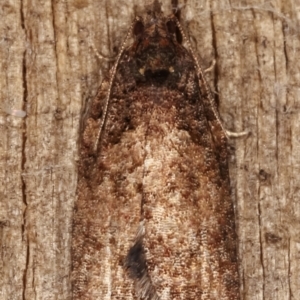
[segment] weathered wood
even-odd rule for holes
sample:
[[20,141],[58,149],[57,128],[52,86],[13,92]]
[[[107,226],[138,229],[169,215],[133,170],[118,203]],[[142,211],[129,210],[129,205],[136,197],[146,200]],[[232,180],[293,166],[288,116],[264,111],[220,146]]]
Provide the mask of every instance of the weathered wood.
[[[66,2],[34,1],[28,2],[2,0],[0,8],[0,54],[1,68],[0,79],[1,103],[0,126],[1,135],[0,148],[1,169],[0,204],[1,257],[0,274],[0,299],[70,299],[70,251],[72,212],[75,197],[77,145],[80,117],[82,105],[95,95],[96,90],[108,68],[109,63],[96,57],[90,46],[93,42],[99,52],[111,57],[117,53],[126,30],[135,14],[134,4],[138,5],[136,11],[143,7],[143,1],[136,0],[133,4],[127,1],[77,0]],[[299,247],[300,243],[299,176],[300,161],[299,116],[300,63],[299,6],[296,1],[272,1],[265,4],[255,1],[207,1],[187,0],[182,8],[183,24],[204,67],[209,67],[216,58],[215,68],[209,74],[211,87],[216,93],[225,127],[232,131],[251,131],[248,137],[231,140],[232,150],[231,178],[236,205],[241,267],[242,293],[245,299],[300,299],[300,286]],[[6,108],[24,109],[27,113],[26,119],[7,114]],[[170,1],[165,0],[163,8],[170,12]]]

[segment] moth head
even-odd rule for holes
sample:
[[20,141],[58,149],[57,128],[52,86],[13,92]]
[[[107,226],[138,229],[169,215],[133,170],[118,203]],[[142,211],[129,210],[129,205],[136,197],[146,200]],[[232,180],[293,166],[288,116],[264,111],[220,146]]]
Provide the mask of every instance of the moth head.
[[156,79],[162,81],[172,74],[176,68],[176,59],[178,59],[178,53],[182,50],[181,42],[182,40],[175,16],[165,17],[161,11],[148,11],[147,15],[143,18],[137,18],[133,26],[133,33],[135,40],[135,42],[132,48],[132,53],[136,59],[139,72],[143,77]]
[[140,42],[144,40],[155,42],[159,42],[159,39],[166,39],[175,43],[182,44],[182,37],[181,32],[178,26],[178,22],[174,14],[167,18],[166,19],[161,12],[160,15],[162,16],[153,15],[149,18],[144,19],[140,17],[137,17],[133,26],[133,35],[136,41]]

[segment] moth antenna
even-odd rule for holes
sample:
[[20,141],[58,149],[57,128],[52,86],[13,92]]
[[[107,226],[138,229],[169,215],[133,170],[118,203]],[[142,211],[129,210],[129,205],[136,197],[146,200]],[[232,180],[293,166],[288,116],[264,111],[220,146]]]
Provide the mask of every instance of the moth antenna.
[[101,60],[105,60],[109,62],[114,61],[115,61],[116,56],[114,56],[108,57],[100,53],[95,46],[96,45],[92,42],[90,42],[90,46],[92,49],[94,53],[100,61]]
[[112,69],[112,72],[110,77],[109,86],[107,93],[107,96],[105,100],[104,112],[103,113],[102,121],[99,128],[97,135],[96,141],[94,147],[94,152],[98,151],[97,150],[101,134],[106,120],[109,102],[112,87],[116,73],[116,70],[120,60],[125,48],[125,46],[132,31],[135,23],[138,19],[137,17],[132,23],[129,29],[123,42],[119,53],[116,59],[116,61]]
[[178,19],[174,15],[174,19],[184,40],[187,45],[194,60],[197,68],[198,70],[198,74],[202,80],[204,84],[205,91],[209,99],[209,101],[211,105],[212,110],[225,136],[228,138],[228,135],[226,130],[222,123],[221,119],[216,108],[216,104],[213,97],[212,96],[211,91],[207,82],[204,76],[204,72],[201,67],[196,56],[194,51],[189,40],[186,36]]

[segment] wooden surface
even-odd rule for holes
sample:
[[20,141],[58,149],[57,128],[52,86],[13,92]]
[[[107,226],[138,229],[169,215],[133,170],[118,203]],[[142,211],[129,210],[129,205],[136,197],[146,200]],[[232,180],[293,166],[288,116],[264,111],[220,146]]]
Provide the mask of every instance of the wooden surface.
[[[80,115],[83,105],[92,98],[109,66],[108,62],[97,58],[89,45],[94,44],[101,54],[109,56],[116,55],[131,21],[143,2],[88,0],[58,1],[16,1],[2,0],[0,6],[0,60],[1,64],[0,83],[1,103],[0,126],[0,227],[1,249],[0,272],[0,299],[70,299],[70,250],[72,215],[76,189],[76,165]],[[264,3],[260,1],[206,1],[187,0],[182,6],[182,23],[204,67],[209,67],[215,58],[217,64],[208,75],[210,84],[220,105],[221,113],[226,129],[237,132],[244,130],[251,132],[248,137],[230,140],[231,152],[231,174],[234,200],[236,204],[243,299],[274,300],[300,299],[300,185],[299,181],[300,161],[299,114],[300,110],[300,2],[293,0],[271,1]],[[11,109],[26,110],[27,115],[24,119],[13,115]],[[170,12],[169,1],[163,1],[166,14]]]

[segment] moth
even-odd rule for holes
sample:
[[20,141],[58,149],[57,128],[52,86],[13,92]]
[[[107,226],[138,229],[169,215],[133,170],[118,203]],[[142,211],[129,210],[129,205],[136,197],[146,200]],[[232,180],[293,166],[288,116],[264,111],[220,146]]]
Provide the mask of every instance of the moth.
[[[72,250],[72,283],[73,299],[143,299],[147,300],[228,299],[240,299],[234,209],[230,194],[228,166],[227,139],[213,98],[203,72],[175,15],[165,16],[158,1],[145,9],[145,15],[136,19],[131,26],[122,48],[108,79],[102,83],[86,118],[81,136],[77,199],[74,211]],[[131,33],[133,37],[132,45],[127,45]],[[187,47],[181,44],[182,37]]]

